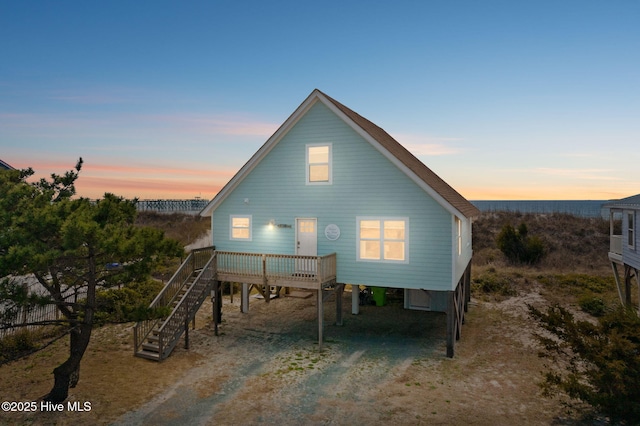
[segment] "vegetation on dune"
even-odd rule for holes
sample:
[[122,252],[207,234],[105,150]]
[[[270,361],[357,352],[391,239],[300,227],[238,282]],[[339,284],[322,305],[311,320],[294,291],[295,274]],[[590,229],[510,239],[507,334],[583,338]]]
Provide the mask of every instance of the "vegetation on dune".
[[545,247],[543,241],[538,237],[529,235],[526,223],[522,222],[517,229],[510,224],[505,224],[502,229],[496,240],[497,246],[507,258],[511,262],[515,263],[534,264],[539,262],[545,254]]
[[[535,270],[552,273],[579,273],[602,276],[611,274],[611,270],[607,256],[609,245],[609,221],[601,218],[585,218],[561,213],[549,214],[526,214],[514,212],[488,212],[482,214],[473,224],[474,267],[492,266],[501,269],[513,266],[497,246],[496,241],[504,225],[525,223],[528,235],[540,237],[545,249],[545,254],[535,266]],[[533,268],[523,268],[528,270]]]
[[564,393],[573,398],[581,400],[598,409],[614,422],[623,422],[627,424],[636,424],[640,418],[640,331],[640,319],[635,311],[621,307],[610,312],[595,323],[588,321],[578,321],[569,310],[556,304],[545,311],[530,306],[531,316],[551,335],[539,333],[535,336],[542,346],[541,355],[552,362],[547,367],[541,387],[545,396],[553,396],[559,393]]
[[167,238],[179,241],[184,246],[192,243],[211,229],[210,217],[202,217],[198,215],[188,215],[176,213],[168,214],[147,211],[138,213],[135,222],[136,226],[149,227],[161,230]]
[[[636,387],[640,380],[640,321],[637,312],[621,308],[607,255],[609,247],[609,222],[603,219],[583,218],[562,214],[540,215],[499,212],[483,214],[474,224],[474,265],[473,288],[475,296],[499,301],[509,297],[530,292],[533,284],[544,296],[551,306],[529,307],[531,319],[537,323],[541,331],[534,336],[540,344],[540,356],[550,361],[542,375],[540,385],[543,395],[550,397],[562,394],[589,404],[612,421],[636,425],[640,416],[640,388]],[[522,253],[527,251],[527,237],[533,233],[538,236],[545,255],[533,262]],[[586,320],[575,319],[579,311]],[[510,223],[522,223],[517,230]]]

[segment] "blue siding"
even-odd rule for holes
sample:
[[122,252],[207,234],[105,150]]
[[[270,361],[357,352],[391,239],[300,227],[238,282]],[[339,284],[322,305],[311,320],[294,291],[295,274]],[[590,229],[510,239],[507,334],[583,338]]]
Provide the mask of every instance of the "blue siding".
[[[317,101],[221,204],[213,213],[212,221],[214,244],[220,250],[293,254],[295,250],[295,217],[310,217],[318,219],[318,255],[337,252],[338,281],[349,284],[358,284],[405,288],[424,288],[436,290],[451,290],[458,261],[453,257],[455,240],[452,234],[452,215],[429,196],[386,158],[323,104]],[[356,216],[409,217],[409,264],[398,264],[360,262],[356,260]],[[333,143],[333,185],[305,185],[305,145],[312,143]],[[253,237],[251,242],[229,241],[229,216],[233,214],[251,214],[253,218]],[[341,231],[340,239],[331,241],[324,237],[324,228],[330,224],[337,224]],[[269,229],[268,222],[272,220],[292,227]],[[470,238],[470,226],[467,232],[465,221],[465,237]]]

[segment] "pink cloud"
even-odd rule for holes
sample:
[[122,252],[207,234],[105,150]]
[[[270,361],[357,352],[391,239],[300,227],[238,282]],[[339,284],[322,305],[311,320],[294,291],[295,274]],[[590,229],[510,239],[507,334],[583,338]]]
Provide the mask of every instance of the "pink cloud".
[[417,157],[424,156],[437,156],[458,154],[464,150],[454,146],[453,143],[462,141],[462,138],[444,137],[437,137],[412,134],[396,134],[392,136],[403,145],[407,149]]

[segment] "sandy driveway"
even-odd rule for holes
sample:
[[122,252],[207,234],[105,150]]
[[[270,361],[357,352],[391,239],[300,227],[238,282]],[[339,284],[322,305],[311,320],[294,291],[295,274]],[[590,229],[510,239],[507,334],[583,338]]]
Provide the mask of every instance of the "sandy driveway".
[[[237,296],[233,307],[226,296],[220,337],[215,336],[204,318],[211,315],[209,306],[201,309],[199,325],[203,327],[191,332],[191,357],[198,355],[192,368],[175,383],[136,410],[121,417],[116,424],[216,425],[261,424],[368,424],[493,424],[571,424],[558,418],[566,415],[558,402],[541,399],[535,382],[539,380],[542,364],[530,342],[528,320],[512,305],[503,310],[491,304],[472,302],[454,360],[446,358],[445,315],[402,309],[402,300],[391,298],[388,307],[362,306],[360,315],[350,315],[350,292],[344,294],[344,326],[335,326],[335,302],[331,300],[325,304],[325,345],[322,351],[317,351],[315,298],[282,298],[273,300],[268,304],[261,300],[252,300],[249,314],[239,313]],[[179,347],[171,357],[186,356],[186,351]],[[161,370],[166,363],[159,363],[156,367]]]

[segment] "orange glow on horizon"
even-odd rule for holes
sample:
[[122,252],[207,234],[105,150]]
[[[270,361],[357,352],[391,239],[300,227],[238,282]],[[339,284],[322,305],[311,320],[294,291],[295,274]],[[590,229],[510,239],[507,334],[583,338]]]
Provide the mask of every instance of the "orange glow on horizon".
[[150,199],[189,199],[198,198],[209,199],[213,198],[225,183],[220,184],[195,181],[186,181],[178,182],[167,179],[142,179],[138,178],[133,180],[113,178],[109,179],[103,178],[84,177],[83,179],[79,179],[76,185],[76,191],[78,196],[94,199],[102,198],[105,192],[109,192],[127,198]]
[[[211,200],[234,175],[238,169],[231,167],[209,169],[202,165],[191,167],[164,167],[130,164],[85,163],[76,184],[77,196],[98,199],[103,197],[106,192],[127,198],[150,199],[192,199],[198,197]],[[451,185],[468,200],[601,200],[618,199],[637,194],[638,190],[631,181],[590,180],[586,181],[589,185],[578,186],[564,181],[560,178],[550,179],[544,182],[519,181],[515,179],[507,184],[495,185],[486,179],[484,186],[476,180],[474,186],[455,181],[459,179],[469,181],[469,177],[453,176]],[[48,178],[52,173],[61,174],[73,169],[77,160],[70,161],[53,158],[49,160],[29,160],[29,166],[19,159],[10,163],[17,168],[32,167],[36,172],[32,179]]]
[[[79,176],[75,184],[77,196],[93,199],[102,198],[106,192],[127,198],[150,199],[191,199],[196,198],[211,199],[231,178],[238,171],[230,167],[226,168],[217,167],[216,170],[199,168],[182,168],[154,167],[146,165],[114,165],[108,164],[84,163]],[[60,175],[75,168],[75,162],[71,163],[61,160],[54,159],[46,161],[31,161],[29,166],[17,163],[14,167],[21,168],[33,167],[35,173],[30,180],[49,179],[52,173]]]

